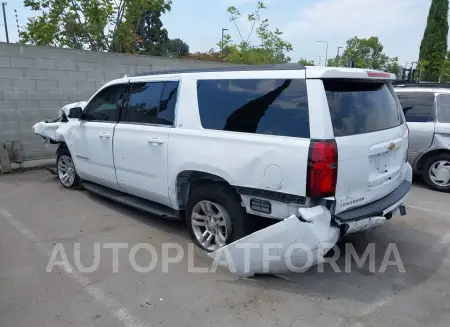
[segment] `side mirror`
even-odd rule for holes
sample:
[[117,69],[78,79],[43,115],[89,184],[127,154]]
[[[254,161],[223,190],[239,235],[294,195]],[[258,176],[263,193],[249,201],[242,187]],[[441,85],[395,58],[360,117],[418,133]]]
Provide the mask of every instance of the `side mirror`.
[[407,114],[405,113],[413,108],[413,107],[414,106],[410,106],[402,108],[404,113]]
[[82,117],[82,108],[80,107],[73,107],[75,108],[71,108],[69,112],[68,118],[73,118],[77,119]]

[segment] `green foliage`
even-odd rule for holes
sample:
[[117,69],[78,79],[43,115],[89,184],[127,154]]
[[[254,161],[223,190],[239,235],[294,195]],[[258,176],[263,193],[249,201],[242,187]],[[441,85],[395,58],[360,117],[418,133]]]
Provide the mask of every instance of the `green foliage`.
[[450,83],[450,51],[448,51],[446,56],[446,60],[445,61],[442,69],[441,80],[442,83]]
[[[163,25],[161,21],[161,11],[148,10],[137,12],[134,16],[133,26],[137,26],[136,31],[137,37],[136,46],[136,50],[141,53],[150,55],[161,56],[165,55],[166,51],[166,47],[169,39],[167,30],[162,27]],[[170,6],[167,4],[166,10],[170,10]]]
[[189,53],[189,47],[185,42],[180,39],[176,38],[178,39],[171,39],[167,41],[164,45],[165,49],[164,50],[164,55],[170,57],[177,57],[179,58],[187,56]]
[[343,55],[328,60],[328,66],[345,67],[347,64],[347,59],[354,61],[357,68],[366,68],[385,71],[395,74],[399,76],[401,72],[401,68],[397,57],[390,58],[390,57],[383,53],[384,48],[377,37],[363,38],[354,37],[348,40]]
[[225,61],[221,52],[218,52],[213,49],[208,50],[210,51],[205,52],[201,52],[191,53],[184,57],[187,59],[198,60],[206,61],[223,62]]
[[[238,64],[273,64],[290,62],[291,59],[285,54],[293,49],[290,43],[282,39],[282,32],[278,29],[270,30],[268,19],[263,19],[260,14],[260,11],[266,9],[265,3],[259,1],[255,10],[247,15],[247,20],[251,25],[251,29],[249,33],[246,37],[243,36],[237,22],[241,15],[240,11],[234,6],[230,6],[227,10],[230,15],[230,20],[234,25],[239,35],[240,39],[239,43],[234,43],[229,34],[225,34],[223,40],[217,44],[223,51],[222,58],[229,63]],[[261,45],[257,46],[252,45],[250,41],[254,32],[256,32],[257,37],[261,41]]]
[[306,66],[314,66],[314,61],[311,61],[305,58],[301,58],[298,62],[300,64],[302,64]]
[[449,25],[448,24],[448,15],[449,5],[448,0],[433,0],[430,9],[428,17],[427,24],[421,44],[420,49],[419,60],[422,64],[423,71],[422,74],[422,79],[428,81],[439,81],[446,60],[447,52],[447,41]]
[[160,18],[161,14],[171,9],[172,0],[24,0],[25,6],[38,13],[37,17],[29,19],[25,29],[20,35],[22,43],[104,51],[138,53],[142,52],[156,55],[165,53],[169,39],[166,30],[162,28],[162,24]]

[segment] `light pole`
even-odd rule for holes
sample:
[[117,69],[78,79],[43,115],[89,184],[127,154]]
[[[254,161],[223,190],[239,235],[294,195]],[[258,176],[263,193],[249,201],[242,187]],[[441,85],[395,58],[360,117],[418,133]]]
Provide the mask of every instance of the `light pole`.
[[225,28],[222,28],[222,32],[221,43],[221,51],[223,56],[224,42],[224,32],[229,30]]
[[328,60],[328,42],[326,41],[315,41],[318,43],[325,43],[326,45],[326,55],[325,62],[325,66],[327,66]]

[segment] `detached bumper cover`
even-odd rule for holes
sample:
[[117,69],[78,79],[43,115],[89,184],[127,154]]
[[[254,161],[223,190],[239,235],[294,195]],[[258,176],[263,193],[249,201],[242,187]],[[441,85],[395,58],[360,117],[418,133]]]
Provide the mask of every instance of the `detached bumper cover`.
[[234,274],[246,277],[259,273],[273,274],[296,271],[304,271],[313,265],[323,262],[324,256],[335,244],[340,237],[340,229],[331,226],[331,213],[322,205],[311,208],[298,209],[303,221],[296,216],[292,216],[280,222],[245,237],[209,254],[217,263],[228,268]]

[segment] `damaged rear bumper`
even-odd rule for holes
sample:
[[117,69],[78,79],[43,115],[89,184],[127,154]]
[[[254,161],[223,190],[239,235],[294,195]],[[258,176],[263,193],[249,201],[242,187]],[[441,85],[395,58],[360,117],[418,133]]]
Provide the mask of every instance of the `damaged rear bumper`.
[[232,273],[246,277],[259,273],[268,273],[273,274],[291,271],[304,271],[313,265],[323,262],[325,254],[333,247],[340,237],[340,229],[331,225],[331,213],[323,206],[299,209],[299,217],[293,216],[245,237],[209,254],[218,263],[228,268]]
[[349,211],[332,217],[330,212],[325,206],[317,206],[309,208],[299,208],[298,217],[294,215],[286,219],[234,242],[216,251],[209,254],[217,263],[228,268],[233,273],[239,276],[247,277],[256,274],[272,274],[304,271],[316,264],[323,262],[325,254],[333,247],[342,235],[353,233],[379,227],[400,208],[403,215],[405,211],[403,204],[411,187],[411,181],[405,180],[396,190],[387,196],[366,206]]

